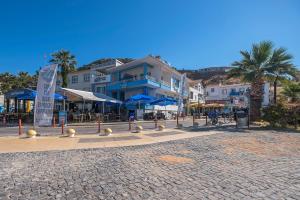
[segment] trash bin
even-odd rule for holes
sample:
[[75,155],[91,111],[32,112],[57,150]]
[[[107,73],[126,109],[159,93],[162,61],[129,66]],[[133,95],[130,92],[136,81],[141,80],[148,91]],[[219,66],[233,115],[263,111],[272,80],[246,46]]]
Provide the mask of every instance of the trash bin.
[[237,127],[240,128],[248,126],[248,114],[246,112],[242,111],[237,111],[236,115],[237,117]]

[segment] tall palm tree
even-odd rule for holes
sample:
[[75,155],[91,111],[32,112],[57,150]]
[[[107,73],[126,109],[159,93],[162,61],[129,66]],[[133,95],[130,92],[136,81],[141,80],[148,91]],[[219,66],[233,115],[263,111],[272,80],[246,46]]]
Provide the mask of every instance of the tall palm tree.
[[241,77],[242,81],[251,83],[251,90],[250,95],[251,103],[250,101],[251,106],[251,110],[250,114],[252,120],[256,120],[260,115],[260,110],[263,97],[263,85],[268,71],[267,70],[270,66],[269,67],[270,60],[271,54],[272,56],[273,43],[269,41],[263,41],[258,44],[252,44],[252,51],[240,51],[242,58],[240,61],[236,61],[231,65],[235,68],[229,71],[229,77]]
[[74,71],[76,66],[77,62],[74,55],[72,55],[69,51],[61,50],[52,54],[52,58],[50,61],[51,63],[58,64],[58,65],[60,68],[60,73],[62,77],[62,87],[67,87],[68,83],[68,81],[67,77],[68,73]]
[[296,69],[294,65],[292,63],[293,56],[290,54],[288,54],[286,49],[284,48],[278,48],[273,51],[269,61],[269,66],[267,69],[267,73],[266,75],[268,79],[269,80],[273,83],[274,93],[273,100],[276,105],[277,99],[277,86],[278,82],[289,79],[296,76]]
[[298,82],[291,82],[287,83],[283,89],[282,94],[289,98],[290,98],[291,102],[295,102],[300,101],[300,82],[296,83]]

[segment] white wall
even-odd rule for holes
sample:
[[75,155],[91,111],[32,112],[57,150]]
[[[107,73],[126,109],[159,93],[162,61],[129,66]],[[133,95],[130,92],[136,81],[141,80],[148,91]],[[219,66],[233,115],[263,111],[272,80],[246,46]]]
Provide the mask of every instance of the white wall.
[[0,105],[2,105],[3,107],[4,103],[4,95],[0,95]]
[[[68,75],[68,88],[80,90],[91,91],[91,82],[92,78],[90,75],[90,81],[86,82],[84,80],[84,74],[91,74],[90,70],[85,70],[83,71],[73,72],[69,74]],[[78,83],[72,83],[72,76],[75,76],[73,75],[78,75]],[[57,80],[60,81],[60,87],[62,83],[62,81],[61,76],[58,76]]]

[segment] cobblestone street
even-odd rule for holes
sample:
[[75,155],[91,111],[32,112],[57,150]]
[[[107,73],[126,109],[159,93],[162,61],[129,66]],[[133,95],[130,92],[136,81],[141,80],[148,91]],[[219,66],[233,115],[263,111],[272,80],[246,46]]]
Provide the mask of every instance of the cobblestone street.
[[264,199],[300,199],[300,133],[289,133],[270,131],[259,131],[229,132],[225,131],[219,134],[194,138],[140,146],[129,147],[56,151],[25,153],[12,153],[0,154],[0,199],[133,199]]

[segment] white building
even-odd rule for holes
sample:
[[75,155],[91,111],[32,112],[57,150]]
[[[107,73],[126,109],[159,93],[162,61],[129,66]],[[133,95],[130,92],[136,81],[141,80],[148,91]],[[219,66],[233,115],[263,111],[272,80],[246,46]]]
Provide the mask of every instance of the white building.
[[[68,74],[68,86],[66,87],[73,89],[87,91],[92,91],[105,94],[106,93],[105,88],[106,84],[110,82],[111,80],[111,75],[107,75],[103,72],[106,70],[120,65],[123,64],[123,63],[116,59],[112,60],[102,64],[96,64],[87,69],[83,69],[72,72]],[[62,79],[60,75],[59,75],[57,79],[57,86],[61,86],[62,84]]]
[[[246,91],[251,88],[251,84],[246,83],[244,84],[240,84],[224,85],[220,84],[216,85],[210,85],[206,86],[205,91],[205,97],[206,103],[221,103],[234,106],[247,107],[248,101],[248,99],[246,95]],[[263,101],[262,105],[265,106],[269,105],[270,101],[270,85],[269,83],[265,83],[263,87],[264,92],[263,97]]]
[[192,81],[194,82],[190,83],[189,92],[189,102],[192,103],[205,103],[205,91],[201,80],[197,80],[199,81]]

